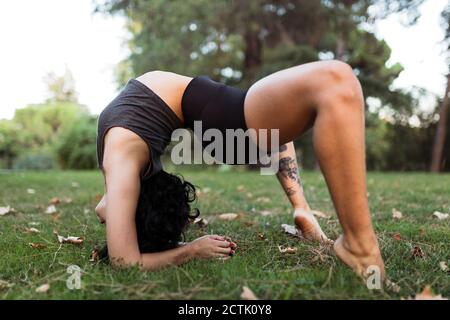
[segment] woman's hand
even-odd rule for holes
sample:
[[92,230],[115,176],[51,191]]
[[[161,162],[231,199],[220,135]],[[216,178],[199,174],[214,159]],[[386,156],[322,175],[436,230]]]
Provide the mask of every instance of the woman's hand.
[[225,258],[235,253],[237,246],[233,241],[229,240],[224,237],[216,235],[206,235],[195,240],[189,243],[188,245],[192,251],[193,257],[202,259],[215,258]]

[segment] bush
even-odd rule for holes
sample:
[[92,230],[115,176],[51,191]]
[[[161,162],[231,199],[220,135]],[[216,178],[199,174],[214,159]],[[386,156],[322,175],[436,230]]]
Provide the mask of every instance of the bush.
[[53,158],[50,154],[46,153],[33,153],[29,154],[25,154],[16,159],[14,163],[14,169],[27,170],[46,170],[55,168],[56,164]]
[[71,128],[61,134],[60,138],[55,150],[60,164],[63,169],[93,169],[97,167],[96,148],[96,133],[97,125],[95,117],[87,116],[81,116]]

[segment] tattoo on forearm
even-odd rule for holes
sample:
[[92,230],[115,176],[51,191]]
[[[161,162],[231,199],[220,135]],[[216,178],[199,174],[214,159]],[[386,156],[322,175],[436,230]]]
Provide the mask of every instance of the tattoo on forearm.
[[294,195],[297,191],[295,188],[291,187],[287,187],[285,190],[287,195],[290,196]]
[[284,177],[289,178],[294,182],[298,182],[298,170],[297,165],[295,160],[290,157],[285,157],[280,159],[279,164],[279,168],[280,172]]

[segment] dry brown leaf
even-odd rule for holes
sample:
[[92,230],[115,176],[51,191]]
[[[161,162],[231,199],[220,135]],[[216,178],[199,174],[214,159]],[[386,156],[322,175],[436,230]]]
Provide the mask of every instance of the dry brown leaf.
[[48,214],[53,214],[57,213],[57,210],[54,204],[52,204],[46,208],[45,213]]
[[33,227],[30,228],[26,227],[24,231],[26,233],[39,233],[41,232],[37,229]]
[[61,215],[62,214],[57,213],[56,214],[52,214],[52,215],[51,217],[53,222],[56,222],[60,219]]
[[99,253],[97,249],[93,249],[95,250],[92,250],[90,258],[90,260],[88,261],[93,262],[97,262],[99,258],[99,256],[98,258]]
[[29,243],[29,246],[34,249],[43,249],[47,248],[47,246],[43,244],[39,243]]
[[320,211],[316,210],[311,210],[311,213],[315,216],[321,218],[327,218],[325,219],[331,218],[328,215]]
[[412,251],[412,257],[415,258],[423,258],[425,255],[423,251],[420,246],[414,246],[413,250]]
[[258,239],[260,240],[264,240],[265,239],[265,235],[263,233],[259,233],[258,235]]
[[263,203],[267,203],[271,202],[271,199],[267,197],[258,197],[256,200],[256,202]]
[[246,193],[247,198],[253,198],[253,194],[251,192],[247,192],[249,193]]
[[208,221],[206,219],[197,217],[193,222],[193,224],[199,226],[201,228],[203,228],[207,226],[208,225]]
[[278,246],[278,248],[280,252],[280,253],[293,254],[297,253],[298,249],[296,247],[292,248],[292,247],[283,248],[280,246]]
[[218,215],[219,219],[226,221],[228,221],[235,220],[238,216],[238,214],[234,213],[223,213],[223,214]]
[[38,293],[44,293],[48,292],[50,288],[50,284],[47,283],[42,285],[37,288],[36,288],[35,292]]
[[53,205],[57,205],[61,203],[61,201],[58,197],[54,197],[48,202]]
[[258,300],[258,299],[251,289],[246,286],[243,286],[241,296],[240,294],[241,299],[246,300]]
[[8,206],[4,207],[0,207],[0,216],[3,216],[11,213],[15,210],[10,207],[11,206]]
[[35,190],[31,188],[28,188],[27,191],[28,194],[35,194]]
[[10,283],[6,281],[2,280],[0,280],[0,290],[7,289],[12,287],[15,285],[12,283]]
[[439,264],[441,270],[445,272],[448,272],[449,271],[449,267],[447,265],[445,261],[441,261]]
[[401,240],[401,234],[399,232],[395,232],[392,237],[394,240],[399,241]]
[[401,291],[401,287],[399,285],[392,281],[388,279],[385,280],[385,284],[387,288],[387,289],[395,293],[399,293]]
[[284,232],[288,234],[296,237],[300,237],[300,232],[295,226],[284,224],[281,225],[281,226],[284,231]]
[[83,244],[84,239],[82,237],[70,236],[66,237],[59,235],[55,230],[54,233],[57,237],[58,242],[61,244],[72,244],[79,245]]
[[71,185],[72,187],[77,188],[80,186],[78,182],[72,182]]
[[72,198],[68,197],[64,197],[63,201],[67,204],[69,204],[73,202]]
[[240,192],[241,192],[245,190],[245,186],[241,185],[237,186],[236,190]]
[[439,221],[440,220],[444,220],[449,218],[449,214],[447,214],[437,211],[436,210],[433,214],[433,216],[437,217]]
[[430,286],[426,286],[422,292],[416,294],[413,300],[449,300],[446,298],[442,297],[442,295],[433,295],[432,291]]
[[271,216],[275,214],[273,211],[265,210],[261,211],[260,210],[260,214],[263,216]]
[[403,214],[398,210],[394,208],[392,210],[392,217],[395,219],[401,219],[403,218]]

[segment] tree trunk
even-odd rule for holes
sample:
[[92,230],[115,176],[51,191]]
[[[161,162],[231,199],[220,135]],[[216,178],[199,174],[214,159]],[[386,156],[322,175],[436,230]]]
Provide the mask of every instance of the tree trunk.
[[250,84],[254,81],[256,74],[257,70],[261,64],[262,58],[262,43],[259,37],[259,28],[251,28],[251,22],[249,28],[245,32],[244,37],[246,46],[245,48],[244,71],[247,83]]
[[442,160],[445,143],[446,134],[449,111],[450,99],[450,73],[447,77],[447,87],[445,93],[439,113],[440,118],[438,124],[432,151],[432,158],[430,170],[433,172],[440,172],[442,168]]

